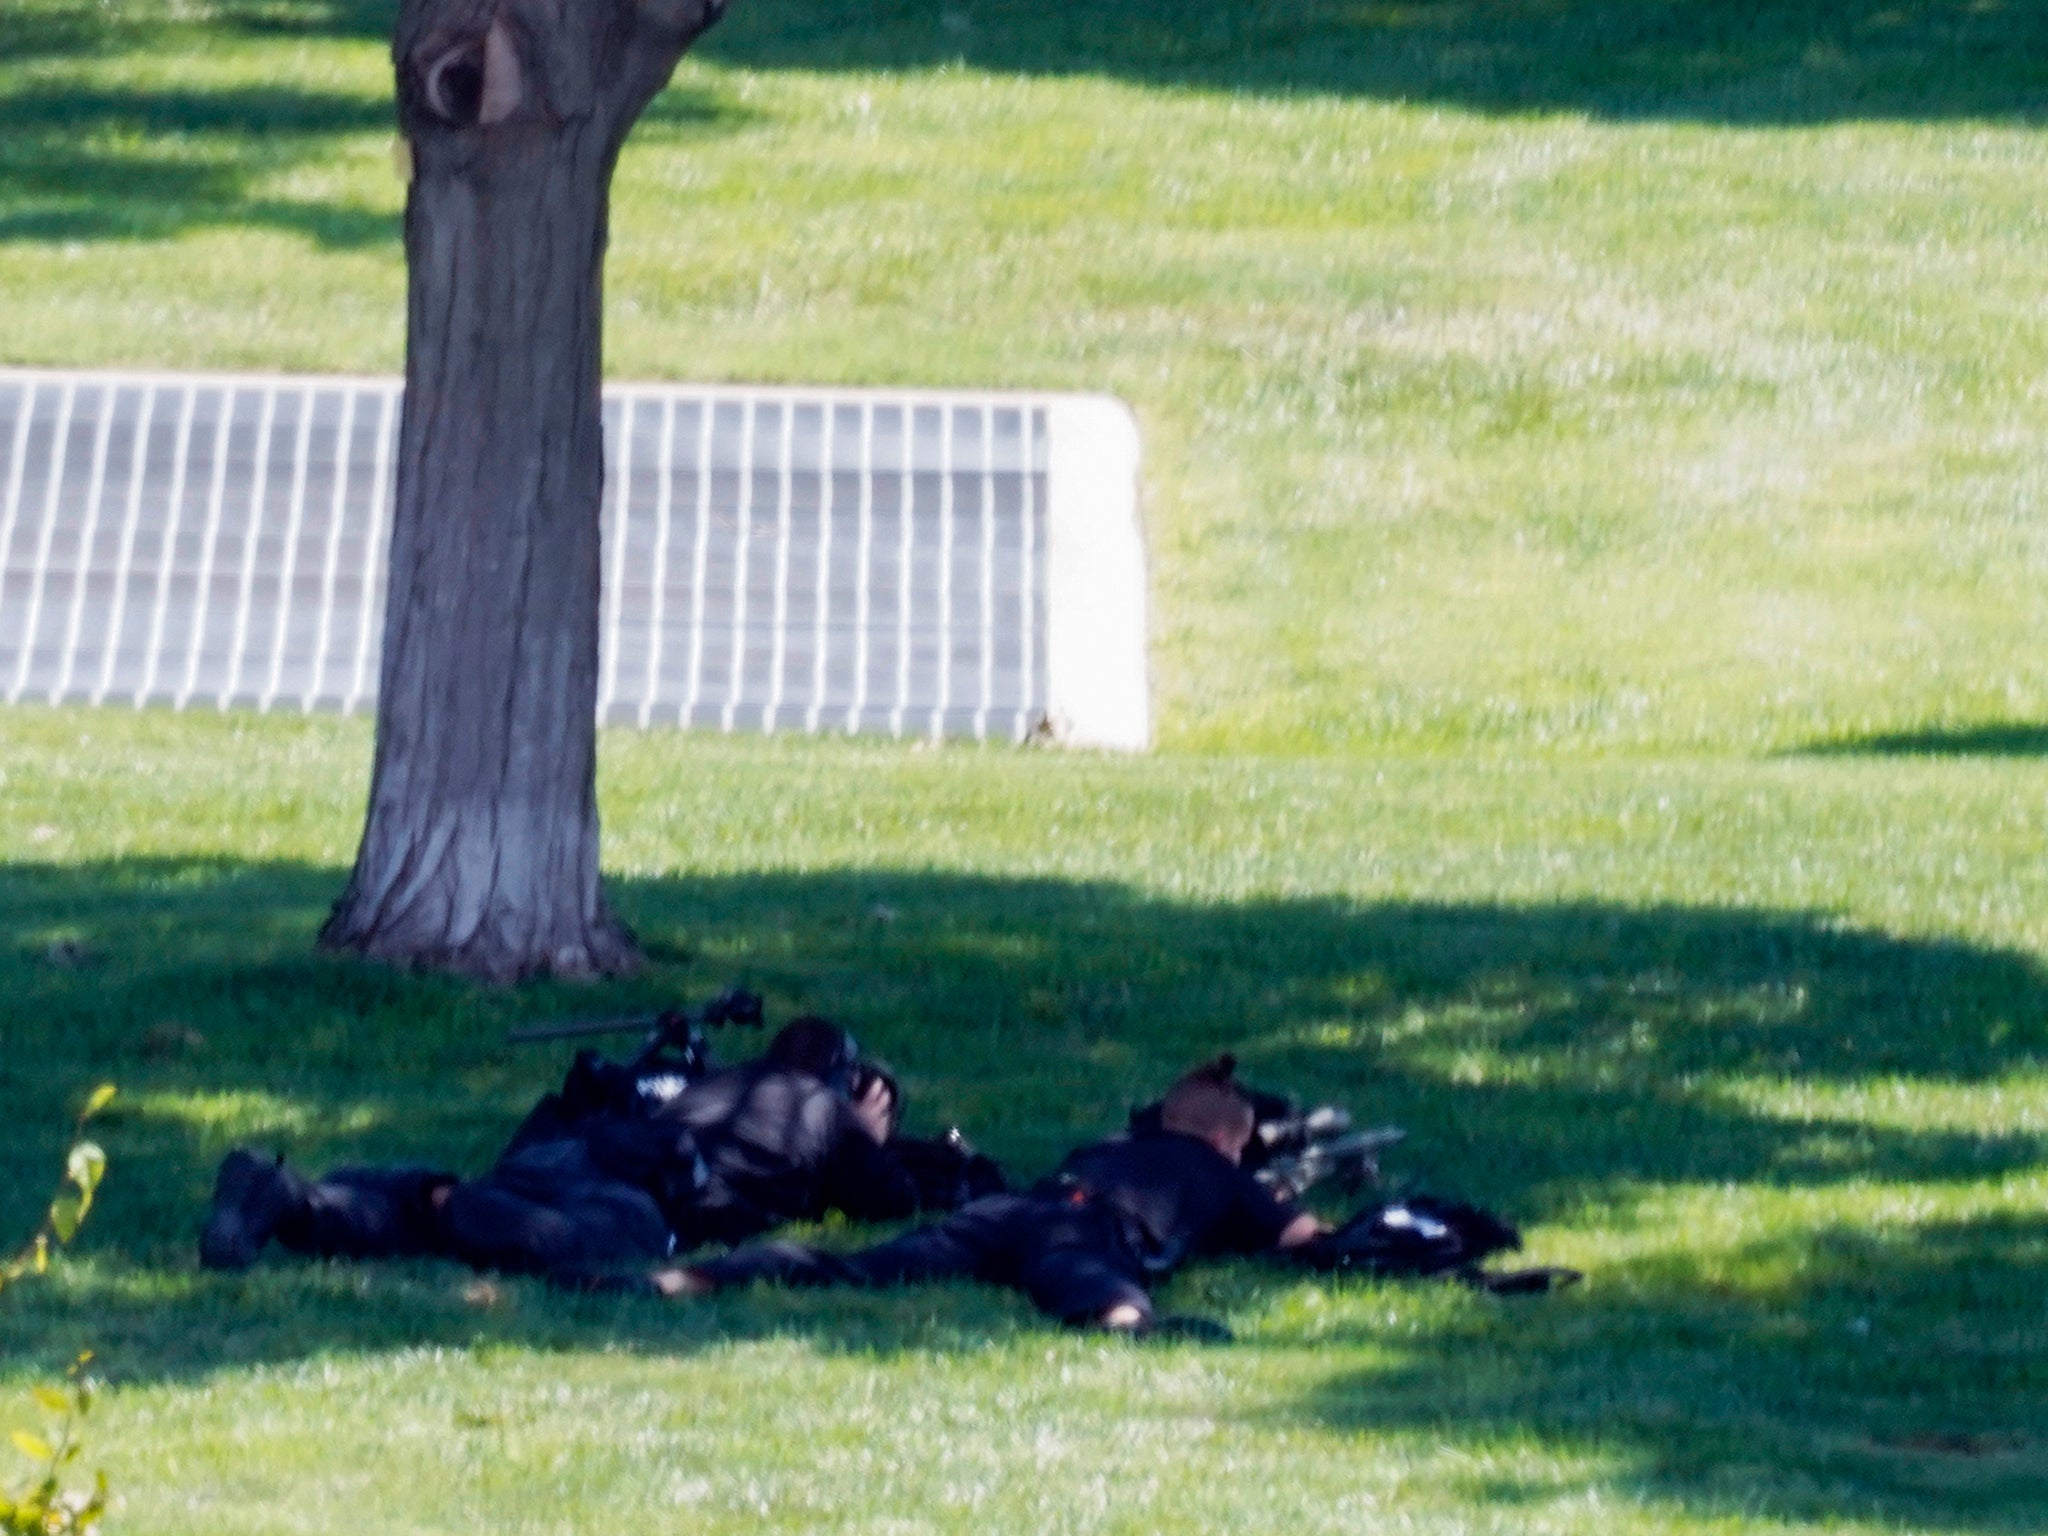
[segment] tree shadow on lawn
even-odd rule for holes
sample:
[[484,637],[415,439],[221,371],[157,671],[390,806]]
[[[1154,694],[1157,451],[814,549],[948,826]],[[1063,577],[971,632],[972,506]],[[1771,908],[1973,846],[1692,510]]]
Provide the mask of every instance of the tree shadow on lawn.
[[[1386,1162],[1395,1182],[1480,1200],[1527,1224],[1617,1236],[1628,1253],[1564,1296],[1520,1304],[1467,1295],[1427,1304],[1426,1326],[1374,1327],[1378,1304],[1342,1313],[1316,1346],[1353,1339],[1375,1363],[1336,1374],[1287,1412],[1343,1427],[1552,1441],[1615,1468],[1607,1482],[1704,1510],[1859,1515],[1954,1529],[2021,1530],[2014,1508],[2042,1490],[2042,1446],[2018,1426],[2048,1421],[2038,1302],[2045,1222],[1997,1215],[1779,1233],[1734,1255],[1654,1229],[1671,1186],[1823,1194],[1873,1183],[1967,1185],[2040,1171],[2048,1137],[1886,1117],[1886,1106],[1991,1087],[2048,1059],[2048,978],[2030,955],[1857,932],[1815,912],[1267,898],[1232,904],[1177,902],[1114,884],[882,870],[614,881],[614,895],[656,958],[634,982],[498,993],[311,956],[307,946],[343,872],[292,864],[137,859],[82,866],[0,865],[0,984],[14,1000],[0,1062],[0,1163],[55,1173],[65,1100],[105,1077],[124,1089],[103,1130],[112,1169],[74,1271],[0,1309],[0,1363],[47,1368],[88,1336],[117,1380],[185,1379],[243,1363],[437,1344],[684,1353],[733,1338],[794,1334],[836,1351],[952,1350],[1038,1328],[1020,1301],[963,1290],[898,1297],[744,1296],[705,1309],[562,1297],[513,1281],[479,1304],[453,1268],[321,1266],[272,1257],[240,1279],[198,1273],[191,1242],[218,1156],[248,1138],[309,1163],[422,1160],[475,1169],[565,1063],[571,1047],[507,1048],[502,1031],[517,1020],[627,1012],[743,980],[765,990],[775,1019],[809,1007],[836,1013],[905,1075],[916,1129],[956,1120],[1028,1179],[1204,1053],[1235,1046],[1251,1079],[1326,1097],[1411,1132]],[[1178,1281],[1167,1303],[1256,1311],[1269,1278],[1241,1265]],[[37,1171],[0,1194],[0,1231],[28,1227],[42,1184]],[[1266,1331],[1272,1348],[1300,1348],[1283,1321]]]
[[326,139],[387,125],[390,115],[362,97],[282,89],[79,91],[51,85],[0,99],[0,240],[162,239],[193,228],[224,225],[263,226],[297,233],[329,248],[353,248],[396,239],[396,215],[348,204],[254,196],[253,185],[312,156]]
[[1957,757],[1962,756],[2008,757],[2048,757],[2048,723],[1998,722],[1971,726],[1935,727],[1816,742],[1796,749],[1795,755],[1830,757],[1867,756]]
[[[789,5],[737,7],[700,50],[724,65],[765,70],[923,70],[961,63],[1001,74],[1101,75],[1151,86],[1285,95],[1302,92],[1440,104],[1489,113],[1568,112],[1603,118],[1782,126],[1870,120],[2041,119],[2048,108],[2048,8],[2014,0],[1789,0],[1773,4],[1671,0],[1450,0],[1364,5],[1338,0],[1122,0],[1090,7],[1051,7],[1022,0],[903,0],[861,6],[794,0]],[[289,87],[158,90],[50,82],[0,97],[0,240],[158,240],[191,228],[255,225],[297,234],[325,248],[354,249],[396,240],[396,214],[342,201],[262,195],[260,181],[330,154],[334,137],[389,130],[389,99]],[[46,4],[0,17],[0,58],[57,60],[198,47],[205,29],[93,7]],[[203,27],[232,34],[382,41],[390,35],[395,0],[222,0]],[[645,127],[697,134],[743,121],[743,110],[686,88],[670,88],[651,108]]]
[[[698,49],[719,63],[747,68],[868,71],[929,69],[958,64],[1003,74],[1099,75],[1147,85],[1283,95],[1304,92],[1435,103],[1488,113],[1575,112],[1595,117],[1777,126],[1891,119],[2006,118],[2039,122],[2048,101],[2048,11],[2026,0],[1437,0],[1363,4],[1353,0],[1108,0],[1095,6],[1048,6],[1029,0],[790,0],[774,6],[738,6]],[[253,32],[310,32],[370,39],[390,36],[394,0],[232,0],[222,8],[226,24]]]
[[96,4],[79,3],[66,6],[11,4],[0,8],[0,60],[17,66],[43,60],[65,60],[97,57],[135,47],[141,28],[113,26],[105,10]]
[[[1274,1416],[1351,1432],[1510,1447],[1506,1455],[1473,1457],[1465,1493],[1494,1507],[1621,1495],[1648,1502],[1677,1501],[1702,1518],[1866,1522],[1925,1530],[2039,1532],[2048,1498],[2048,1374],[2038,1292],[2048,1256],[2048,1216],[2001,1216],[1872,1228],[1833,1225],[1757,1240],[1726,1260],[1727,1275],[1707,1277],[1682,1249],[1597,1272],[1585,1287],[1555,1299],[1463,1309],[1425,1328],[1332,1330],[1322,1342],[1367,1346],[1375,1360],[1367,1370],[1340,1370]],[[1549,1460],[1518,1477],[1511,1448],[1532,1441],[1583,1453],[1590,1469],[1563,1473]]]
[[[157,240],[208,227],[263,227],[299,235],[328,250],[397,244],[402,234],[399,212],[333,199],[268,196],[261,184],[314,161],[333,160],[335,140],[372,135],[396,136],[389,99],[297,87],[81,89],[53,83],[0,96],[0,244],[12,240]],[[744,115],[691,92],[671,91],[663,96],[657,121],[692,132],[729,131]]]

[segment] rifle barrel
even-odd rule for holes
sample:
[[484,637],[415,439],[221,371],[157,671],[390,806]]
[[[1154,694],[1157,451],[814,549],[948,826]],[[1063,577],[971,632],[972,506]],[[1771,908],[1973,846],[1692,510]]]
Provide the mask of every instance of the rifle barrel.
[[1407,1134],[1404,1128],[1392,1126],[1380,1126],[1350,1133],[1324,1142],[1312,1144],[1335,1156],[1346,1156],[1361,1152],[1376,1151],[1404,1140]]

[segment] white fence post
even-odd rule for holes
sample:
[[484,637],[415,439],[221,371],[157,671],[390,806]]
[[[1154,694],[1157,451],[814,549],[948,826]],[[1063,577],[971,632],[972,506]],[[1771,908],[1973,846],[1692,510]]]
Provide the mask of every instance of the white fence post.
[[1146,655],[1148,574],[1137,500],[1140,442],[1137,423],[1126,405],[1111,396],[1054,399],[1048,403],[1047,716],[1054,739],[1070,745],[1142,752],[1152,743]]

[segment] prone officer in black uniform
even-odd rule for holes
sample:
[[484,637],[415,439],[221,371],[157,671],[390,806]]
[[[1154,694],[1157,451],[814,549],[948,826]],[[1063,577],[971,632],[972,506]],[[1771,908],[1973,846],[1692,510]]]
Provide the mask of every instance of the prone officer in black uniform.
[[786,1241],[754,1244],[713,1260],[655,1270],[647,1284],[663,1296],[697,1296],[758,1280],[794,1286],[888,1286],[951,1278],[969,1278],[1022,1290],[1041,1311],[1070,1324],[1141,1334],[1156,1326],[1150,1287],[1185,1260],[1201,1256],[1297,1249],[1327,1230],[1318,1219],[1277,1197],[1240,1166],[1255,1120],[1251,1104],[1218,1063],[1192,1071],[1174,1084],[1162,1102],[1158,1125],[1077,1150],[1049,1177],[1024,1194],[998,1194],[970,1201],[946,1218],[867,1249],[839,1254]]
[[579,1066],[561,1094],[550,1094],[528,1115],[490,1171],[475,1180],[423,1167],[343,1168],[311,1180],[280,1160],[239,1148],[224,1158],[200,1244],[202,1264],[219,1269],[247,1268],[272,1237],[293,1251],[324,1257],[449,1256],[486,1269],[552,1274],[656,1262],[706,1240],[738,1241],[784,1221],[838,1209],[860,1220],[911,1215],[920,1206],[921,1186],[888,1150],[900,1111],[899,1092],[889,1075],[862,1064],[849,1034],[823,1019],[803,1017],[780,1030],[760,1060],[710,1074],[655,1103],[625,1106],[577,1090]]

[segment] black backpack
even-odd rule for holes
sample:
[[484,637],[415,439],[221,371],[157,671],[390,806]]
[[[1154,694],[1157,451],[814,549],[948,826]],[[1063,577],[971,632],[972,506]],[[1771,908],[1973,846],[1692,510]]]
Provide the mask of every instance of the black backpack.
[[1514,1227],[1479,1206],[1425,1196],[1414,1196],[1364,1208],[1339,1227],[1292,1251],[1300,1263],[1319,1271],[1385,1278],[1446,1276],[1498,1294],[1541,1292],[1571,1284],[1582,1277],[1575,1271],[1553,1267],[1486,1274],[1477,1267],[1492,1254],[1520,1249],[1522,1237]]

